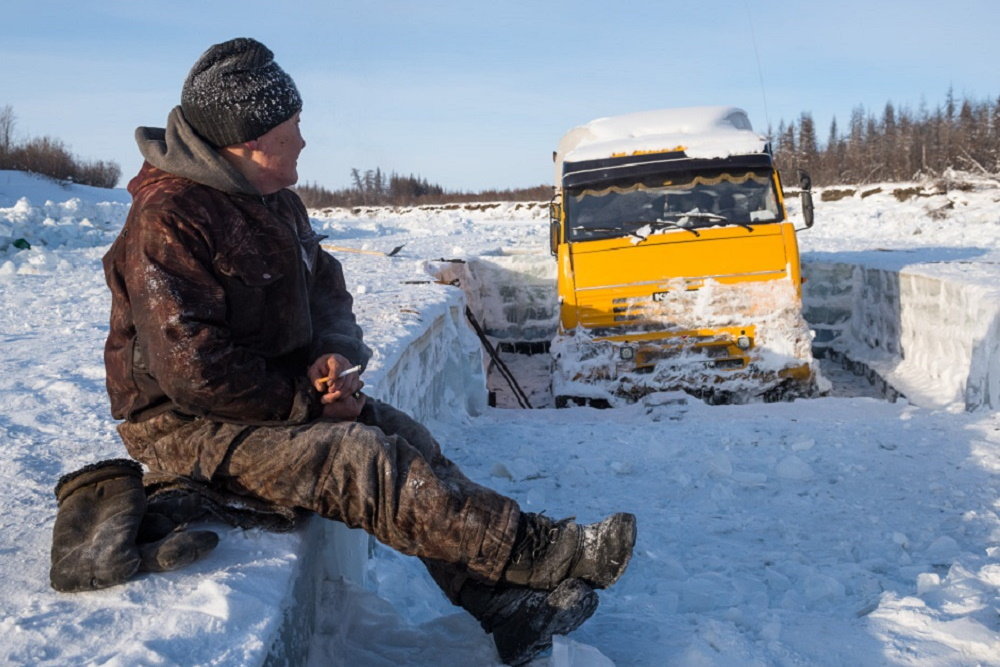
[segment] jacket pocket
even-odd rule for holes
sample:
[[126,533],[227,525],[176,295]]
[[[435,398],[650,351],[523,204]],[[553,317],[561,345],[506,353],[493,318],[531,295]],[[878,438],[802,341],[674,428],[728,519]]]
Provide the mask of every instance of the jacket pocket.
[[235,341],[252,345],[265,339],[265,319],[274,304],[270,303],[270,297],[283,276],[278,270],[268,266],[259,255],[224,257],[217,258],[216,265],[224,287],[227,311],[227,321]]

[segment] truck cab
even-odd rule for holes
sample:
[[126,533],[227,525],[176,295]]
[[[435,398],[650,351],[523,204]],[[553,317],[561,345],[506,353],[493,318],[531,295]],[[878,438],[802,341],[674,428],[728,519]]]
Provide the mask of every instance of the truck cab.
[[[737,402],[811,395],[816,389],[816,365],[811,356],[811,333],[801,314],[801,275],[796,230],[788,218],[780,179],[767,140],[754,132],[745,111],[734,107],[700,107],[645,112],[596,120],[567,132],[555,151],[556,191],[550,218],[551,249],[556,258],[560,324],[551,348],[554,359],[553,389],[558,405],[572,400],[611,405],[657,391],[682,390],[714,401]],[[803,214],[811,225],[811,196],[803,195]]]

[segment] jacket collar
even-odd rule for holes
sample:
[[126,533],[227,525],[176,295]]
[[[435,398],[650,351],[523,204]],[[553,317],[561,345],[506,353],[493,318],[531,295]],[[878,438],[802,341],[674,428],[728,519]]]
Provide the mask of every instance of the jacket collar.
[[161,170],[179,176],[230,194],[240,194],[260,197],[261,193],[234,167],[227,161],[191,127],[185,118],[180,106],[176,106],[169,114],[166,128],[139,127],[134,134],[140,151],[147,162]]

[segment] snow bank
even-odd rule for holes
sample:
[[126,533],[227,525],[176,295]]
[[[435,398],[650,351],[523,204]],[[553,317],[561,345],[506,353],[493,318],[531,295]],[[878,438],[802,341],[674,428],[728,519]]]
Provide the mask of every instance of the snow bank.
[[128,208],[129,196],[121,190],[112,190],[82,186],[69,186],[47,178],[10,171],[0,170],[0,274],[22,269],[28,272],[34,270],[31,265],[15,268],[13,260],[23,248],[13,245],[19,240],[21,245],[70,248],[112,243],[125,218]]
[[100,188],[56,180],[46,176],[10,170],[0,170],[0,207],[8,207],[23,198],[38,204],[52,202],[81,201],[100,206],[106,204],[123,204],[127,206],[131,200],[130,195],[122,188]]

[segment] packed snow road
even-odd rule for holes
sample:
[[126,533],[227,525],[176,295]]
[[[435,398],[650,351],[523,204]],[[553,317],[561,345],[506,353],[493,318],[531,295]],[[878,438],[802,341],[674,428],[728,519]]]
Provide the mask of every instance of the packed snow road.
[[[872,398],[825,398],[764,405],[710,406],[677,394],[660,394],[630,408],[611,410],[580,408],[519,411],[492,409],[476,419],[434,424],[434,430],[464,469],[477,479],[519,499],[526,510],[593,521],[616,509],[638,514],[639,536],[634,562],[621,582],[601,596],[599,612],[571,638],[591,646],[619,665],[766,665],[997,664],[1000,646],[997,588],[1000,583],[1000,524],[997,519],[1000,421],[919,409]],[[434,587],[415,561],[379,551],[377,592],[393,606],[381,623],[409,635],[417,627],[429,637],[449,637],[462,623],[444,603],[428,608]],[[407,654],[394,640],[357,647],[356,658],[394,660]],[[464,649],[454,643],[434,654],[432,639],[417,642],[443,664],[462,660]]]

